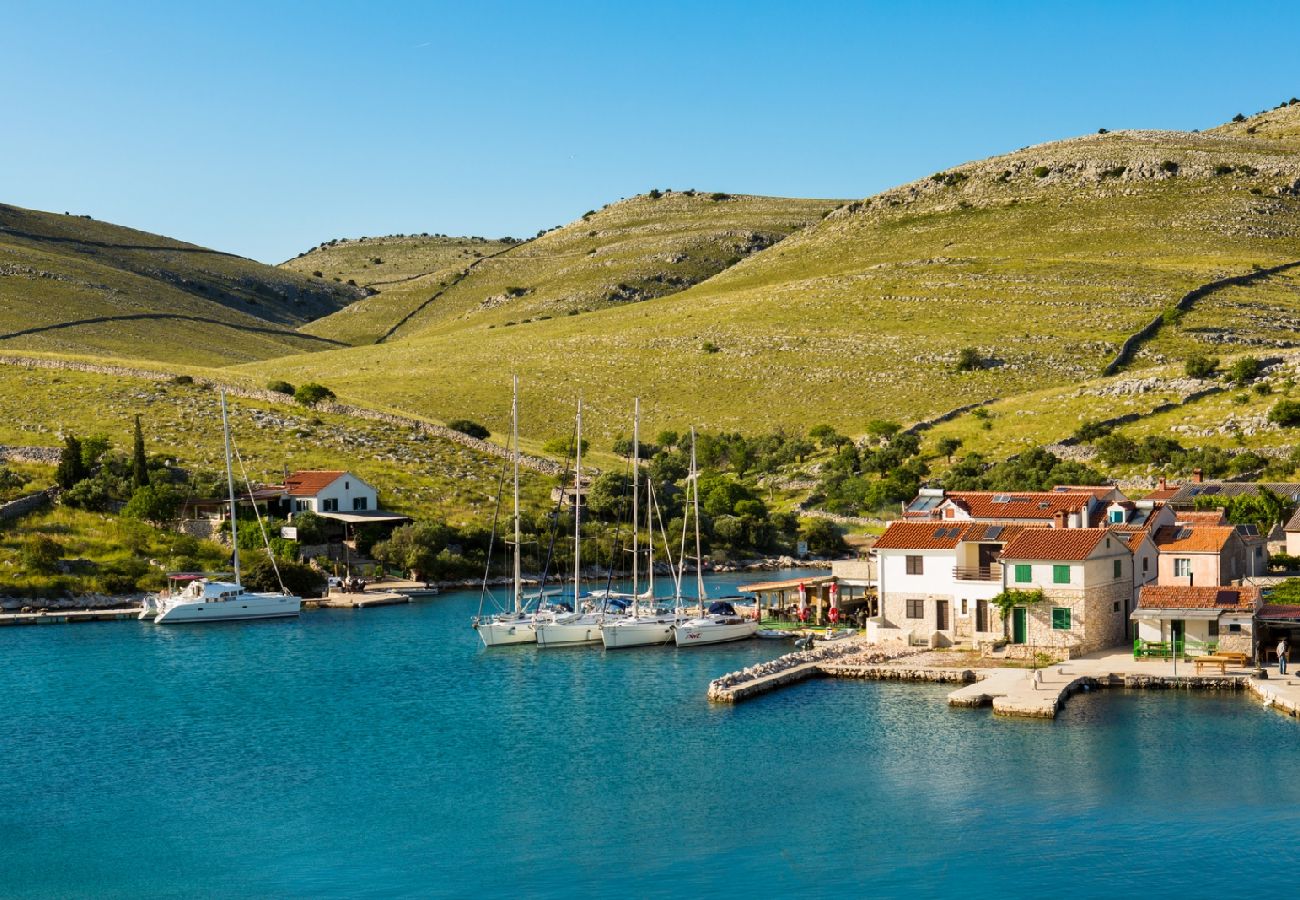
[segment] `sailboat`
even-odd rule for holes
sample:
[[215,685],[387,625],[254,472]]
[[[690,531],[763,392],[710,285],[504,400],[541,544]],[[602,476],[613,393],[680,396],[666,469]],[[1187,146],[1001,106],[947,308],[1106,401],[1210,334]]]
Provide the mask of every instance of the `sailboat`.
[[151,598],[140,614],[141,620],[153,617],[156,624],[171,624],[295,617],[300,613],[302,599],[287,592],[251,592],[242,585],[240,570],[237,509],[231,455],[231,441],[225,391],[221,395],[221,403],[229,497],[234,576],[234,582],[219,581],[193,575],[177,576],[171,580],[175,586]]
[[[639,517],[638,502],[639,493],[638,480],[640,462],[639,451],[639,398],[634,405],[632,481],[633,509],[632,587],[633,603],[631,616],[611,619],[601,626],[601,639],[607,649],[668,644],[673,641],[673,627],[685,618],[677,608],[657,608],[654,586],[654,503],[651,480],[646,480],[647,500],[646,521],[649,540],[647,578],[648,588],[645,594],[639,593],[639,540],[637,526]],[[642,599],[647,599],[649,606],[648,613],[642,614],[640,604]],[[680,598],[680,589],[675,594]]]
[[[485,647],[519,644],[537,643],[536,629],[539,619],[544,619],[546,612],[528,612],[522,590],[520,497],[520,456],[518,430],[518,377],[514,376],[512,384],[512,407],[511,414],[513,481],[513,557],[512,610],[494,616],[474,618],[473,625]],[[487,576],[485,571],[484,588],[485,593]],[[539,596],[539,604],[545,599]]]
[[586,598],[595,605],[591,610],[584,610],[581,594],[581,527],[582,481],[581,457],[582,451],[582,402],[578,400],[575,454],[574,508],[574,533],[573,612],[557,615],[553,620],[537,625],[536,637],[539,647],[573,646],[601,643],[601,627],[609,617],[621,615],[622,599],[606,592]]
[[721,598],[709,604],[708,609],[704,608],[706,593],[704,584],[699,519],[699,491],[695,447],[695,433],[692,427],[692,444],[689,482],[692,489],[692,500],[695,525],[695,536],[697,591],[698,603],[697,616],[674,626],[674,640],[678,647],[712,644],[748,639],[757,632],[760,623],[755,619],[748,619],[738,614],[730,600],[741,598]]

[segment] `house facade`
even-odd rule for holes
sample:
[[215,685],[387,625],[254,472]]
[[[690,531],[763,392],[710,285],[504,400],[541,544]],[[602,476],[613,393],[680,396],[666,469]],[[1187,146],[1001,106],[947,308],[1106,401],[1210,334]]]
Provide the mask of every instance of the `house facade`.
[[1087,653],[1123,643],[1126,639],[1126,619],[1134,591],[1134,558],[1127,539],[1106,528],[1084,528],[1076,529],[1027,529],[1008,543],[1001,556],[1005,589],[1023,594],[1027,602],[1012,607],[1007,630],[1011,643],[1069,651],[1073,654]]
[[378,495],[375,488],[351,473],[340,470],[311,470],[295,472],[285,478],[284,493],[291,513],[310,511],[314,513],[359,513],[372,512],[379,509]]
[[1136,624],[1136,638],[1147,641],[1181,640],[1189,653],[1213,647],[1219,650],[1245,653],[1253,658],[1256,650],[1255,631],[1255,616],[1262,603],[1260,589],[1250,586],[1223,586],[1149,585],[1142,588],[1138,606],[1130,616]]
[[1154,531],[1153,540],[1159,552],[1157,584],[1172,586],[1204,586],[1227,585],[1255,575],[1267,574],[1268,564],[1263,542],[1257,539],[1246,542],[1252,536],[1243,530],[1254,526],[1206,525],[1166,525]]

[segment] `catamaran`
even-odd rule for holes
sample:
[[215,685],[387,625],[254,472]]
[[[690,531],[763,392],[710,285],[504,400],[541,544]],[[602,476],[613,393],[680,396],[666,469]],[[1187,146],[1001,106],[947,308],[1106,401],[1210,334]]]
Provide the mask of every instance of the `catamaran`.
[[608,619],[622,615],[622,604],[617,597],[606,592],[587,596],[590,609],[585,609],[581,591],[581,527],[582,481],[581,459],[582,447],[582,403],[579,399],[577,411],[575,455],[575,472],[573,505],[574,515],[574,533],[573,612],[558,615],[550,621],[537,624],[536,639],[539,647],[574,646],[601,643],[601,627]]
[[[281,592],[253,592],[242,586],[239,554],[237,508],[232,467],[230,427],[224,390],[221,401],[229,495],[234,582],[211,580],[204,576],[187,575],[172,577],[172,587],[148,599],[139,617],[143,619],[153,618],[157,624],[227,621],[294,617],[300,614],[301,598],[293,595],[281,584]],[[261,527],[261,518],[254,504],[254,510]]]
[[698,615],[674,626],[674,640],[678,647],[720,643],[752,638],[759,626],[757,619],[749,619],[739,615],[730,601],[741,598],[722,598],[709,604],[706,612],[705,605],[706,594],[703,578],[703,567],[699,521],[699,491],[695,449],[695,433],[692,427],[692,445],[689,483],[692,489],[692,505],[695,522],[695,538]]
[[[472,623],[485,647],[533,643],[537,642],[536,630],[539,621],[545,621],[553,614],[540,610],[530,613],[522,589],[520,495],[520,456],[518,432],[518,377],[514,376],[512,387],[512,409],[511,413],[513,480],[513,553],[512,610],[493,616],[477,616]],[[488,573],[484,573],[483,596],[486,596]],[[540,606],[547,598],[540,592],[536,598]]]

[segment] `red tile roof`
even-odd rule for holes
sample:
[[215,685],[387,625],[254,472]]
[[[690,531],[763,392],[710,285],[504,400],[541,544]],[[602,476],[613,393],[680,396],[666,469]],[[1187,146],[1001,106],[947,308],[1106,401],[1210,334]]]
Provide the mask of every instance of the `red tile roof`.
[[1177,512],[1175,518],[1177,523],[1183,523],[1195,525],[1206,525],[1211,526],[1225,524],[1227,521],[1225,511],[1221,508],[1210,510],[1190,510]]
[[[1111,532],[1104,528],[1082,528],[1048,529],[1037,528],[1024,530],[1005,547],[1002,553],[1002,560],[1080,560],[1088,558]],[[1123,541],[1116,537],[1117,544],[1124,545]]]
[[948,493],[946,498],[969,513],[973,519],[1031,519],[1052,520],[1057,512],[1073,512],[1087,505],[1094,495],[1085,491],[1071,492],[1054,491],[1046,492],[989,492],[959,491]]
[[1154,501],[1167,501],[1180,491],[1180,487],[1173,487],[1159,488],[1148,493],[1143,499]]
[[962,542],[1007,542],[1024,530],[1026,526],[991,523],[955,523],[948,521],[920,521],[896,520],[889,525],[885,532],[873,545],[873,549],[900,550],[952,549]]
[[1153,536],[1153,540],[1161,552],[1197,553],[1219,553],[1236,532],[1232,526],[1189,525],[1191,526],[1165,526],[1158,529]]
[[291,496],[315,496],[347,472],[342,470],[308,470],[293,473],[286,478],[285,485],[287,493]]
[[1252,611],[1261,596],[1257,587],[1187,586],[1148,585],[1141,588],[1138,609],[1219,609],[1237,611]]

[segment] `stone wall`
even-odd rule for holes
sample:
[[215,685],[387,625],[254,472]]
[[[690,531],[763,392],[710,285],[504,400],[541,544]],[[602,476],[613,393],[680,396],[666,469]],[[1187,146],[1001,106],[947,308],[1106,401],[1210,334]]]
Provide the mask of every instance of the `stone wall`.
[[[988,631],[975,632],[977,601],[970,601],[967,617],[960,616],[960,599],[947,594],[890,591],[883,595],[881,608],[885,621],[884,628],[897,629],[928,637],[936,632],[936,613],[935,600],[948,600],[948,628],[938,633],[942,636],[941,646],[950,645],[959,641],[973,643],[994,641],[1002,638],[1005,633],[997,608],[990,604],[989,611]],[[906,617],[907,600],[923,599],[924,603],[924,616],[920,619],[910,619]]]
[[14,519],[49,504],[56,493],[55,489],[49,489],[24,496],[4,504],[0,505],[0,521]]
[[[1131,597],[1132,585],[1126,579],[1084,590],[1049,589],[1045,591],[1046,601],[1028,606],[1026,645],[1078,655],[1124,644],[1126,637],[1125,620],[1126,600]],[[1071,611],[1071,627],[1068,631],[1052,629],[1052,609],[1067,606]]]
[[0,461],[39,463],[57,465],[61,456],[61,448],[55,447],[33,447],[0,445]]

